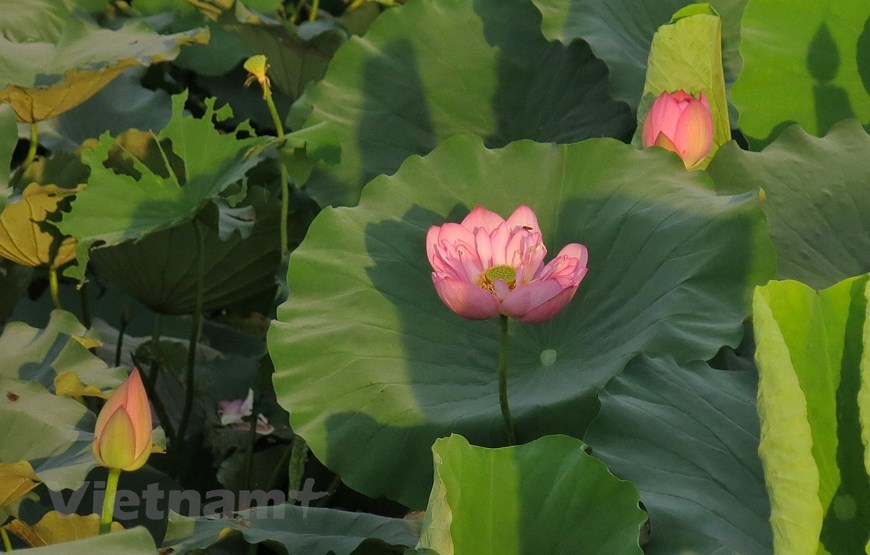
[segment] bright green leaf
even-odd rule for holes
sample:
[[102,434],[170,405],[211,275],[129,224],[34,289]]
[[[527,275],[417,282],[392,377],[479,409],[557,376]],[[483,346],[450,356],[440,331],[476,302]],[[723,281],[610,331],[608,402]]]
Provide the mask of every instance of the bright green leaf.
[[796,279],[820,289],[831,285],[847,277],[870,271],[870,157],[870,136],[853,120],[836,125],[823,139],[812,137],[797,126],[788,129],[761,153],[745,152],[734,143],[724,146],[707,169],[720,192],[734,194],[761,189],[766,200],[761,204],[770,225],[771,237],[777,252],[778,277],[782,279]]
[[868,330],[868,275],[848,279],[819,292],[797,281],[775,281],[756,289],[753,306],[753,318],[757,345],[756,360],[759,370],[758,409],[762,425],[759,451],[765,470],[765,479],[771,501],[775,553],[811,554],[820,553],[843,554],[860,553],[870,539],[870,450],[864,442],[870,427],[870,407],[867,403],[870,380],[870,334]]
[[680,366],[670,357],[650,358],[641,356],[633,359],[622,373],[609,382],[600,395],[601,411],[584,438],[592,448],[592,453],[604,461],[616,475],[635,484],[650,515],[651,527],[650,544],[644,548],[648,555],[682,553],[771,553],[770,510],[758,454],[759,426],[755,408],[756,373],[746,371],[718,370],[698,361]]
[[822,136],[839,120],[856,117],[866,128],[870,128],[870,4],[864,0],[839,0],[835,2],[823,2],[816,0],[749,0],[742,22],[742,37],[740,53],[744,61],[743,71],[733,87],[732,98],[740,113],[739,126],[757,151],[774,140],[781,129],[796,122],[813,135]]
[[509,396],[520,439],[527,441],[548,434],[561,433],[580,438],[597,409],[596,392],[637,353],[673,354],[679,362],[710,359],[723,344],[738,344],[752,286],[772,275],[771,250],[755,195],[717,198],[703,172],[686,172],[681,161],[657,149],[639,150],[614,140],[601,139],[560,146],[521,141],[499,150],[487,150],[478,137],[452,138],[427,157],[409,159],[394,177],[380,177],[367,186],[358,209],[326,209],[317,216],[301,246],[291,255],[287,282],[292,293],[269,330],[269,349],[276,368],[273,380],[279,401],[290,413],[294,430],[305,438],[315,455],[352,487],[374,497],[385,495],[417,508],[425,501],[432,474],[429,448],[436,438],[458,432],[480,445],[503,445],[504,437],[497,395],[498,322],[463,320],[445,307],[434,292],[424,239],[429,226],[459,220],[478,203],[505,216],[524,203],[536,211],[549,253],[573,241],[585,244],[589,251],[589,272],[571,303],[553,320],[539,325],[512,325],[509,359]]
[[53,118],[85,101],[129,67],[145,65],[175,58],[182,44],[207,41],[207,34],[198,29],[172,35],[159,35],[142,22],[129,22],[117,30],[102,28],[73,14],[61,3],[48,0],[31,0],[26,2],[14,2],[4,7],[4,16],[0,26],[0,102],[11,102],[19,121],[35,122]]
[[[83,280],[90,247],[99,241],[108,246],[135,239],[191,219],[225,189],[244,178],[246,172],[260,161],[263,152],[275,142],[272,137],[251,137],[239,139],[233,134],[220,133],[214,126],[233,114],[227,105],[215,110],[215,99],[207,99],[204,117],[198,118],[182,114],[187,93],[172,97],[172,117],[167,125],[157,136],[159,144],[137,135],[131,135],[140,158],[133,155],[117,140],[104,133],[96,145],[82,153],[82,159],[91,169],[87,188],[76,197],[71,210],[57,225],[62,232],[78,239],[77,255],[78,265],[66,270],[65,275]],[[111,158],[118,166],[132,165],[132,169],[107,166],[104,162]],[[241,125],[236,131],[251,131],[247,125]],[[144,162],[141,157],[151,157],[151,165]]]
[[314,198],[323,204],[354,204],[358,199],[362,185],[378,174],[391,174],[410,155],[427,153],[443,140],[460,133],[471,133],[484,137],[488,146],[501,146],[520,138],[567,143],[598,136],[627,137],[634,125],[626,106],[609,99],[605,79],[606,69],[583,42],[566,45],[548,42],[540,32],[540,17],[529,0],[445,0],[437,2],[412,2],[382,13],[363,38],[349,40],[337,51],[323,80],[309,87],[296,104],[288,120],[312,159],[323,160],[338,147],[341,151],[341,164],[334,166],[320,163],[307,186]]
[[638,506],[638,494],[633,485],[616,479],[602,462],[585,453],[583,443],[576,439],[564,436],[547,436],[524,445],[497,449],[473,446],[461,435],[436,440],[432,449],[435,462],[435,478],[419,547],[441,553],[473,553],[477,555],[499,555],[508,553],[641,554],[637,535],[647,516]]

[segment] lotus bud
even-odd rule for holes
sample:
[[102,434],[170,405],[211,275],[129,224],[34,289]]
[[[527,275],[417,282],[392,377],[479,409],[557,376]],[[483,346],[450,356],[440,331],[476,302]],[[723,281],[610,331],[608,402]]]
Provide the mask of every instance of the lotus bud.
[[699,165],[709,153],[713,143],[713,121],[708,102],[704,94],[700,93],[700,98],[696,98],[682,90],[671,93],[664,92],[655,100],[647,113],[643,123],[642,140],[644,147],[658,146],[676,153],[681,157],[687,170]]
[[98,463],[104,467],[126,471],[137,470],[144,465],[152,451],[152,419],[149,403],[143,383],[138,370],[134,369],[131,375],[109,398],[98,416],[94,433],[93,454]]

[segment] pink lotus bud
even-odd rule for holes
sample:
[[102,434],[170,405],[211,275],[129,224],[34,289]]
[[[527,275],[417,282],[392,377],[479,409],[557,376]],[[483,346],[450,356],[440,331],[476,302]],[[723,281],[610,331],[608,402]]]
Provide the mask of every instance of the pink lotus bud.
[[148,399],[138,370],[134,369],[128,379],[111,395],[98,416],[94,433],[93,454],[99,464],[105,467],[129,471],[137,470],[142,467],[152,452],[152,419]]
[[713,143],[713,123],[708,101],[702,92],[698,100],[681,89],[672,94],[664,92],[655,100],[647,113],[643,123],[642,140],[644,147],[658,146],[677,153],[682,158],[686,168],[690,169],[698,165],[708,155]]
[[428,258],[433,269],[432,278],[439,297],[451,310],[468,319],[484,319],[505,315],[527,323],[538,323],[552,318],[570,301],[586,273],[587,249],[578,243],[567,244],[549,264],[543,264],[546,251],[534,212],[527,206],[519,206],[507,220],[478,205],[460,224],[450,223],[429,228],[426,241]]

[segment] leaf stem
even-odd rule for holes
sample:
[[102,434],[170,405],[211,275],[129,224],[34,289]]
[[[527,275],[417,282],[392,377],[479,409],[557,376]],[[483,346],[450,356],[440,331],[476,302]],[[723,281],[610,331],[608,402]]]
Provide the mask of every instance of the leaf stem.
[[204,234],[200,227],[200,223],[195,220],[194,227],[197,244],[197,258],[195,303],[188,352],[185,385],[185,399],[183,411],[179,424],[178,432],[175,439],[179,443],[184,440],[187,430],[194,400],[194,389],[196,352],[201,330],[204,281],[204,263],[205,253]]
[[289,482],[288,487],[288,491],[300,491],[305,468],[305,464],[309,450],[307,444],[302,437],[294,433],[291,445],[291,452],[288,471]]
[[59,282],[56,268],[49,268],[49,277],[50,291],[54,306],[55,309],[60,309],[62,308],[59,297]]
[[252,462],[254,449],[257,439],[257,432],[258,414],[255,409],[256,405],[255,401],[252,408],[252,413],[250,417],[250,426],[243,467],[243,479],[244,487],[249,491],[253,489],[252,478],[252,474],[253,466]]
[[115,497],[116,497],[118,482],[121,471],[121,469],[111,468],[108,475],[102,511],[101,521],[98,534],[102,535],[110,532],[111,528]]
[[516,445],[517,443],[515,430],[509,407],[507,393],[507,354],[509,334],[508,333],[508,316],[500,315],[500,340],[499,363],[499,400],[502,414],[504,420],[505,430],[509,445]]
[[90,328],[92,324],[90,305],[90,301],[87,292],[88,288],[87,284],[82,284],[79,290],[82,315],[82,323],[86,328]]
[[313,0],[310,12],[309,13],[309,21],[315,21],[317,16],[317,14],[319,7],[319,0]]
[[4,528],[0,528],[0,538],[2,538],[5,552],[9,552],[13,551],[10,538],[9,538],[8,534]]
[[30,142],[29,147],[22,165],[22,169],[26,169],[35,160],[38,144],[38,124],[34,122],[30,124]]

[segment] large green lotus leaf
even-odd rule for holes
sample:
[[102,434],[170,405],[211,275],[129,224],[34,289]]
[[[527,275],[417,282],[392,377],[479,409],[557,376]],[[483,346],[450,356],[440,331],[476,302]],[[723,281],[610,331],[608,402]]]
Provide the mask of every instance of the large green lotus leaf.
[[822,136],[839,120],[856,117],[866,128],[870,128],[870,4],[864,0],[843,0],[835,2],[823,2],[816,0],[752,0],[747,3],[742,23],[742,37],[740,53],[744,61],[744,68],[733,88],[732,99],[740,113],[739,125],[754,149],[760,149],[775,139],[780,129],[791,123],[797,123],[814,135]]
[[114,555],[152,555],[157,552],[157,548],[149,530],[141,526],[130,529],[69,542],[42,547],[29,549],[25,553],[37,555],[92,555],[96,553],[110,553]]
[[292,293],[269,330],[269,349],[277,370],[273,379],[280,403],[291,413],[291,425],[307,440],[315,455],[352,487],[372,496],[388,495],[412,507],[424,504],[433,471],[428,450],[435,439],[455,431],[484,447],[505,444],[497,393],[498,321],[466,321],[445,308],[435,293],[424,245],[428,227],[460,219],[478,203],[506,217],[521,203],[536,210],[545,242],[552,254],[571,242],[581,242],[589,248],[589,272],[572,302],[554,320],[538,325],[512,325],[509,364],[511,405],[521,441],[559,432],[580,438],[597,409],[596,392],[637,353],[672,353],[680,361],[710,359],[723,344],[737,345],[748,308],[750,287],[772,275],[771,249],[756,196],[716,197],[704,173],[686,172],[679,158],[660,149],[638,150],[613,139],[595,139],[565,146],[519,141],[499,150],[487,150],[479,137],[463,136],[449,140],[426,158],[411,157],[394,177],[380,177],[368,186],[358,209],[324,209],[289,262],[288,285]]
[[718,370],[700,362],[679,365],[668,355],[656,358],[640,356],[630,362],[623,373],[611,380],[600,395],[601,410],[585,437],[595,456],[603,460],[616,475],[635,484],[650,516],[651,534],[645,554],[698,553],[772,553],[769,519],[770,509],[758,455],[759,425],[755,409],[756,373],[747,371]]
[[363,38],[353,37],[337,51],[323,80],[309,87],[291,112],[290,127],[298,131],[291,140],[306,144],[306,152],[312,159],[327,159],[340,146],[342,163],[331,167],[321,162],[307,184],[313,197],[323,204],[355,204],[363,184],[380,173],[392,174],[409,155],[427,153],[445,138],[461,133],[472,133],[484,137],[488,146],[500,146],[522,138],[565,143],[598,136],[627,137],[635,125],[626,107],[608,97],[604,66],[582,41],[567,45],[548,42],[540,32],[540,16],[529,0],[440,0],[429,2],[413,2],[382,13]]
[[51,313],[49,321],[44,329],[37,329],[21,322],[12,322],[7,325],[0,336],[0,376],[37,382],[53,392],[55,376],[68,371],[75,372],[83,383],[94,385],[102,389],[118,387],[127,375],[122,369],[109,369],[104,362],[92,354],[85,345],[96,341],[95,334],[81,325],[73,314],[62,310],[56,310]]
[[[95,249],[90,256],[99,273],[113,280],[135,299],[153,310],[166,314],[191,314],[195,307],[198,258],[197,222],[188,221],[169,229],[153,233],[136,242],[128,242],[112,247]],[[244,238],[234,232],[227,240],[221,240],[218,231],[210,228],[204,229],[204,271],[203,310],[209,312],[266,295],[273,298],[277,285],[275,274],[280,262],[279,226],[280,222],[280,200],[275,199],[262,187],[252,187],[247,200],[255,205],[256,221],[249,236]],[[269,311],[267,306],[260,311]]]
[[[551,40],[558,40],[566,44],[578,38],[587,41],[595,55],[606,63],[609,68],[610,89],[614,98],[624,101],[633,107],[639,106],[644,86],[649,52],[653,37],[658,28],[671,20],[672,15],[692,2],[688,0],[609,0],[605,2],[593,0],[532,0],[543,15],[542,28],[545,36]],[[741,59],[737,49],[740,39],[740,20],[747,0],[711,0],[711,4],[722,18],[722,52],[726,82],[733,83],[741,69]]]
[[855,120],[837,124],[826,137],[820,139],[809,135],[797,126],[791,127],[761,153],[745,152],[732,142],[721,149],[707,170],[715,182],[718,190],[729,195],[762,188],[767,199],[762,205],[770,225],[771,237],[777,252],[778,278],[797,279],[819,289],[829,286],[847,277],[870,271],[870,157],[870,137]]
[[40,479],[52,489],[58,491],[66,488],[75,489],[80,486],[88,472],[96,465],[91,449],[95,416],[81,404],[71,398],[54,396],[37,382],[12,379],[0,374],[0,419],[3,423],[0,434],[0,462],[10,463],[25,460],[29,461]]
[[52,394],[55,376],[64,372],[74,372],[82,382],[102,389],[117,387],[127,375],[121,370],[108,368],[105,363],[90,353],[79,339],[93,340],[93,334],[87,330],[68,312],[57,310],[52,312],[50,320],[45,329],[37,329],[19,322],[8,323],[0,337],[0,350],[3,354],[0,366],[0,419],[4,424],[0,429],[0,462],[30,461],[40,479],[53,489],[77,488],[96,463],[91,453],[92,432],[96,417],[76,400]]
[[[170,516],[164,547],[170,547],[180,552],[204,549],[217,542],[227,530],[240,532],[249,544],[261,544],[287,554],[306,553],[333,553],[337,555],[348,555],[366,539],[375,538],[397,545],[414,546],[419,538],[419,521],[414,521],[332,509],[301,506],[284,503],[267,507],[259,507],[237,512],[231,517],[218,517],[214,515],[192,518],[174,514]],[[214,498],[215,507],[227,505]]]
[[139,81],[144,72],[144,68],[132,68],[122,72],[120,76],[83,103],[57,117],[39,123],[39,142],[52,150],[75,150],[87,139],[96,138],[107,131],[115,135],[132,128],[157,132],[165,126],[171,115],[169,95],[163,90],[152,91],[142,86]]
[[653,101],[663,93],[684,90],[697,97],[703,93],[709,104],[713,123],[713,146],[700,168],[705,168],[719,148],[731,139],[730,127],[722,63],[721,40],[721,18],[708,4],[697,4],[686,7],[675,14],[672,22],[659,28],[652,42],[642,101],[637,114],[638,127],[633,142],[639,146],[642,142],[643,122]]
[[435,479],[428,506],[419,548],[432,550],[437,553],[473,553],[479,555],[499,555],[507,553],[643,554],[638,544],[639,532],[647,516],[638,506],[638,493],[633,484],[616,479],[601,461],[587,454],[581,441],[567,436],[546,436],[525,445],[494,449],[470,445],[463,436],[452,435],[437,440],[432,448],[435,466]]
[[159,35],[142,22],[129,22],[116,30],[102,28],[71,13],[62,3],[49,0],[29,0],[5,4],[3,20],[0,24],[0,102],[11,102],[20,121],[35,122],[53,118],[87,100],[128,67],[146,65],[175,58],[182,44],[207,41],[207,34],[198,29],[170,35]]
[[[275,142],[269,137],[238,138],[232,133],[221,133],[215,126],[233,115],[228,105],[215,110],[215,99],[207,99],[203,118],[183,115],[186,92],[172,97],[172,119],[155,138],[170,143],[166,147],[153,141],[136,145],[143,155],[165,162],[160,170],[154,170],[107,133],[91,148],[82,152],[82,159],[91,169],[87,188],[76,196],[71,209],[57,225],[62,232],[78,239],[77,264],[64,272],[67,276],[83,279],[90,248],[98,241],[109,246],[136,239],[192,219],[202,208],[213,201],[229,186],[243,179],[247,171],[259,162],[264,151]],[[111,156],[116,165],[133,166],[126,168],[111,167],[106,162]],[[242,124],[236,130],[250,133],[249,126]]]
[[753,305],[753,319],[757,344],[756,359],[759,371],[758,410],[761,421],[760,453],[764,467],[766,484],[771,498],[771,520],[775,553],[821,553],[842,554],[861,553],[870,538],[870,431],[870,361],[868,315],[869,278],[867,274],[847,279],[821,292],[797,281],[775,281],[756,289]]

